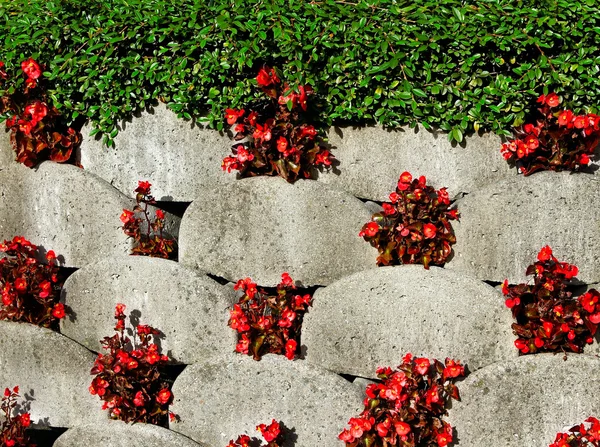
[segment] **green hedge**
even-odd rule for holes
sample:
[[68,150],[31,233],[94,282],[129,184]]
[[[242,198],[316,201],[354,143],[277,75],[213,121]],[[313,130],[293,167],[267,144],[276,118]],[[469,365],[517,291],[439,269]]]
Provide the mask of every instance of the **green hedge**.
[[553,90],[567,98],[566,104],[578,111],[597,112],[600,93],[600,18],[597,0],[440,0],[420,2],[413,0],[195,0],[182,0],[175,6],[171,0],[13,0],[0,4],[0,36],[4,36],[0,56],[10,70],[31,55],[47,65],[46,75],[52,82],[51,95],[56,105],[73,119],[87,117],[109,138],[117,134],[116,122],[152,100],[161,99],[186,119],[206,115],[211,125],[221,130],[223,108],[242,104],[254,97],[253,78],[263,63],[281,68],[287,80],[312,84],[319,95],[321,118],[330,123],[377,121],[393,127],[418,123],[450,132],[450,139],[461,140],[464,133],[479,128],[503,133],[522,122],[537,95]]

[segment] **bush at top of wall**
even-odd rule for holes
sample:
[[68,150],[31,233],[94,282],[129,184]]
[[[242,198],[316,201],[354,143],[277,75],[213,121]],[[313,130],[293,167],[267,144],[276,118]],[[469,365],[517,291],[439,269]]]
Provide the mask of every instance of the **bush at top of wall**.
[[254,97],[251,79],[263,64],[282,67],[283,75],[293,83],[312,85],[321,100],[320,115],[327,123],[376,121],[389,126],[422,123],[425,127],[438,126],[460,142],[465,132],[482,128],[505,134],[511,126],[520,124],[537,96],[552,90],[570,99],[566,105],[577,113],[598,111],[587,108],[600,93],[600,22],[596,0],[558,0],[550,3],[539,0],[488,0],[476,2],[445,0],[418,2],[403,0],[311,1],[271,0],[265,3],[247,0],[216,1],[184,0],[175,4],[166,0],[91,0],[85,1],[12,0],[0,10],[0,28],[4,33],[2,57],[9,69],[31,55],[47,66],[46,76],[55,84],[49,92],[55,106],[73,120],[87,118],[110,140],[117,134],[116,120],[144,106],[152,99],[162,99],[184,118],[191,118],[209,112],[208,121],[219,130],[223,127],[223,111],[228,107],[237,107]]

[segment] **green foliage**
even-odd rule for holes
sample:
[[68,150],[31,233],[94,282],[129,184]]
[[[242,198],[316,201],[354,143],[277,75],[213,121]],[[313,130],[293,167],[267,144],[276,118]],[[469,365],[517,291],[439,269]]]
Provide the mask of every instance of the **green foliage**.
[[506,134],[512,126],[521,124],[537,96],[554,91],[568,100],[563,104],[577,112],[599,112],[595,100],[600,96],[600,17],[597,13],[597,0],[485,0],[475,1],[441,0],[418,2],[406,0],[258,0],[182,0],[174,4],[167,0],[11,0],[0,8],[0,29],[3,37],[1,58],[10,70],[30,55],[46,65],[45,75],[53,84],[50,94],[55,106],[73,120],[87,116],[108,141],[117,134],[116,120],[160,98],[182,117],[195,120],[205,114],[211,126],[222,129],[225,107],[239,107],[255,97],[252,80],[263,64],[281,68],[283,76],[294,84],[311,84],[321,100],[322,119],[327,123],[376,121],[392,127],[417,123],[449,132],[449,138],[460,141],[464,134],[479,128]]

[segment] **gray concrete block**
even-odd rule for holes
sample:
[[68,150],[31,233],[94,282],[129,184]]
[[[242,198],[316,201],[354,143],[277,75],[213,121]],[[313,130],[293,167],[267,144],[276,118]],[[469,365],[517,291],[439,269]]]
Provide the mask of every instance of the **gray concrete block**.
[[41,426],[70,427],[84,423],[95,423],[108,418],[106,412],[101,410],[102,403],[97,396],[92,396],[88,390],[91,380],[90,371],[94,363],[95,355],[77,343],[51,330],[24,323],[0,321],[0,382],[3,387],[19,386],[25,411],[30,411],[32,423]]
[[17,163],[0,172],[0,239],[11,239],[17,235],[22,235],[34,243],[63,256],[65,266],[76,267],[101,259],[127,256],[130,248],[130,242],[121,229],[119,217],[123,208],[132,208],[132,201],[103,181],[92,174],[70,165],[63,165],[52,162],[43,162],[35,171]]
[[100,424],[77,426],[68,430],[55,441],[52,447],[78,447],[82,446],[91,447],[163,447],[167,446],[178,447],[194,447],[209,446],[199,444],[180,434],[158,426],[141,423],[129,424],[119,421],[109,420]]
[[79,151],[81,162],[85,169],[103,178],[125,194],[133,197],[133,192],[139,180],[151,181],[153,194],[159,200],[190,201],[202,193],[205,188],[235,182],[237,174],[222,172],[221,165],[222,159],[231,154],[231,147],[234,142],[225,134],[192,123],[179,118],[161,102],[158,105],[127,122],[121,122],[119,126],[121,130],[114,140],[116,145],[108,149],[100,140],[88,136],[92,128],[88,123],[82,130],[83,140]]
[[514,347],[511,325],[513,321],[510,311],[505,308],[502,294],[475,278],[436,267],[425,270],[420,264],[391,267],[382,267],[350,275],[316,292],[309,312],[304,317],[301,340],[307,361],[339,373],[375,378],[378,366],[398,366],[408,351],[419,357],[437,358],[442,361],[447,357],[461,361],[472,371],[495,362],[515,358],[518,352]]
[[370,220],[371,214],[362,202],[346,193],[311,180],[300,180],[291,185],[279,177],[256,177],[238,181],[234,184],[208,190],[196,198],[183,217],[180,232],[179,259],[181,263],[233,281],[249,276],[261,286],[273,286],[279,283],[283,272],[289,272],[292,278],[306,285],[325,285],[348,274],[375,266],[377,251],[357,235],[364,224]]
[[14,151],[12,150],[12,146],[10,142],[10,132],[5,132],[4,125],[0,123],[0,171],[4,170],[10,167],[11,165],[16,164]]
[[446,264],[446,268],[469,273],[483,280],[500,281],[508,279],[510,283],[526,282],[526,267],[535,262],[539,249],[549,244],[558,260],[579,266],[578,278],[584,282],[598,282],[600,278],[600,224],[600,178],[589,174],[571,173],[540,172],[528,177],[520,176],[494,184],[471,194],[458,201],[457,206],[461,214],[460,222],[453,222],[457,243],[453,246],[454,257]]
[[157,258],[134,256],[117,260],[110,259],[87,265],[70,276],[64,286],[61,300],[76,314],[73,319],[66,318],[61,321],[61,332],[92,350],[101,351],[100,340],[114,333],[114,308],[117,303],[125,303],[129,327],[139,324],[147,324],[163,332],[160,342],[163,354],[169,353],[175,361],[186,364],[200,361],[225,352],[233,352],[237,341],[237,333],[226,326],[229,316],[228,309],[237,301],[232,287],[223,286],[211,279],[188,269],[175,262]]
[[181,422],[171,425],[171,429],[186,435],[195,440],[214,446],[225,446],[230,439],[236,439],[238,435],[245,433],[251,436],[259,435],[254,428],[261,423],[270,423],[273,418],[295,433],[296,441],[292,442],[289,436],[285,447],[337,446],[341,443],[337,438],[351,416],[355,418],[362,409],[364,390],[334,374],[301,361],[290,361],[281,356],[267,355],[258,363],[248,356],[231,355],[219,361],[188,366],[176,380],[173,389],[175,400],[171,410],[181,416]]
[[461,402],[454,402],[447,420],[455,427],[459,446],[530,447],[546,447],[554,441],[556,434],[582,422],[590,416],[597,416],[600,412],[600,402],[598,398],[600,391],[600,359],[582,354],[570,354],[565,362],[563,355],[541,354],[524,356],[510,362],[500,362],[477,371],[458,384],[461,397]]
[[331,151],[339,162],[339,166],[333,171],[319,173],[318,180],[345,190],[358,197],[386,202],[390,192],[394,191],[400,174],[405,171],[409,171],[415,176],[425,175],[429,183],[436,188],[447,187],[450,195],[454,196],[460,193],[471,192],[487,184],[506,178],[512,178],[517,175],[516,170],[510,168],[500,154],[501,138],[493,134],[476,135],[465,138],[466,146],[453,145],[448,141],[446,133],[432,133],[419,126],[418,131],[407,127],[396,130],[386,130],[378,126],[357,128],[331,128],[328,134],[329,143],[334,147]]

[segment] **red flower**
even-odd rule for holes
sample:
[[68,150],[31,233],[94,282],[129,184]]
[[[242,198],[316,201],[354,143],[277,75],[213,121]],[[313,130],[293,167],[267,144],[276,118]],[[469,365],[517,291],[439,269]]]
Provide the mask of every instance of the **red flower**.
[[288,143],[285,137],[281,136],[277,141],[277,147],[278,151],[283,153],[286,152],[286,151],[288,147]]
[[553,257],[553,253],[551,248],[547,245],[540,250],[540,251],[537,256],[537,259],[542,262],[549,260]]
[[59,303],[54,306],[54,307],[52,311],[52,315],[57,319],[61,319],[65,317],[65,311],[64,304],[60,303]]
[[271,442],[275,440],[279,436],[280,432],[280,424],[273,419],[271,423],[268,427],[264,424],[261,424],[255,428],[262,434],[262,435],[266,442]]
[[558,123],[560,126],[564,126],[571,127],[574,115],[572,111],[570,110],[564,110],[559,114],[558,119]]
[[18,122],[19,130],[20,131],[28,135],[30,135],[32,130],[36,126],[30,121],[25,120],[21,119],[20,118]]
[[305,89],[302,85],[298,87],[300,93],[298,99],[298,101],[302,109],[305,111],[307,110],[307,97]]
[[282,274],[281,283],[280,285],[284,287],[295,288],[294,282],[290,276],[287,272],[285,272]]
[[27,89],[32,89],[36,87],[37,86],[37,82],[36,80],[31,78],[27,78],[25,82],[25,85]]
[[588,165],[590,161],[590,159],[588,155],[584,153],[579,156],[578,163],[581,165]]
[[394,426],[396,433],[400,436],[404,436],[408,435],[411,431],[411,429],[410,425],[405,422],[401,421],[396,421],[398,422],[394,422]]
[[313,125],[306,125],[302,127],[301,128],[299,135],[300,140],[301,139],[305,137],[307,137],[312,140],[317,134],[317,132]]
[[588,118],[585,116],[576,116],[573,122],[575,128],[582,129],[588,126]]
[[378,233],[379,229],[379,225],[375,222],[369,222],[364,226],[362,231],[358,233],[360,238],[365,236],[369,237],[373,237]]
[[162,389],[162,390],[158,392],[156,399],[156,400],[159,404],[164,405],[168,403],[171,398],[171,392],[167,389]]
[[425,358],[416,358],[414,362],[415,364],[415,369],[419,374],[424,375],[428,372],[430,367],[430,363],[429,359]]
[[278,322],[278,326],[282,327],[287,328],[291,327],[293,321],[296,317],[296,313],[292,310],[288,308],[286,308],[282,313],[281,317]]
[[252,137],[262,143],[264,141],[270,141],[272,136],[270,127],[266,124],[262,125],[258,123]]
[[42,72],[40,66],[34,59],[30,58],[21,63],[21,67],[23,71],[28,77],[33,79],[37,79],[41,76]]
[[243,163],[254,160],[254,155],[250,152],[240,145],[237,149],[237,158],[238,162]]
[[150,195],[151,183],[147,181],[138,181],[138,186],[134,191],[143,195]]
[[130,222],[134,221],[134,212],[131,211],[123,208],[123,212],[120,217],[121,222],[125,225],[129,224]]
[[48,109],[46,105],[40,101],[34,101],[34,102],[26,106],[24,112],[31,117],[31,120],[33,127],[47,115]]
[[23,278],[17,278],[15,281],[14,286],[15,284],[15,289],[19,292],[25,292],[27,289],[27,285],[28,285],[27,281]]
[[505,300],[505,304],[508,308],[512,309],[514,306],[518,306],[520,303],[520,298],[516,297],[517,298],[509,298]]
[[242,339],[238,341],[237,345],[236,346],[236,352],[238,352],[247,355],[248,353],[249,348],[250,340],[247,334],[242,334]]
[[464,375],[464,366],[461,365],[460,362],[447,358],[446,358],[445,362],[445,366],[442,374],[443,376],[443,380],[450,378],[455,378]]
[[331,166],[332,162],[331,157],[331,153],[327,150],[322,150],[316,155],[315,162],[318,165]]
[[248,323],[248,318],[239,304],[234,304],[234,308],[230,311],[230,315],[229,326],[233,329],[239,332],[245,332],[250,330],[250,326]]
[[436,235],[437,230],[434,224],[428,223],[423,226],[423,233],[425,238],[427,239],[431,239],[435,237]]
[[401,175],[398,184],[398,189],[402,191],[404,191],[409,188],[410,184],[412,181],[412,175],[408,172],[404,171]]
[[165,218],[165,216],[164,211],[163,211],[159,209],[157,210],[156,211],[156,218],[161,220]]
[[57,259],[57,257],[54,251],[53,250],[49,250],[46,255],[46,258],[48,262],[51,262]]
[[298,295],[294,295],[294,307],[304,309],[305,307],[310,305],[310,302],[312,298],[310,294],[306,294],[302,296]]
[[396,213],[397,212],[396,207],[391,204],[387,203],[383,203],[382,206],[383,210],[385,215],[392,215]]
[[286,342],[285,349],[285,357],[290,360],[294,359],[297,347],[297,343],[295,340],[291,339]]
[[140,407],[144,406],[146,402],[142,392],[140,391],[138,391],[135,395],[134,399],[133,400],[134,405]]
[[280,82],[280,81],[276,74],[274,69],[267,67],[263,67],[265,68],[261,68],[256,78],[258,85],[262,87],[266,87],[274,83],[276,84]]
[[239,170],[240,168],[237,158],[230,156],[223,158],[222,164],[221,166],[223,170],[228,172],[229,173],[233,170]]
[[115,305],[115,318],[117,318],[123,316],[126,308],[125,304],[119,303]]
[[252,282],[251,278],[244,278],[246,279],[239,280],[234,286],[234,290],[238,290],[242,289],[245,293],[250,299],[254,298],[254,297],[257,292],[257,284],[253,282]]
[[557,107],[560,103],[560,99],[556,93],[550,93],[546,98],[545,100],[545,104],[552,108]]
[[47,298],[49,296],[52,289],[52,283],[46,280],[41,283],[40,284],[40,290],[39,297],[43,299]]
[[526,137],[525,141],[526,147],[532,151],[538,148],[539,146],[539,141],[537,137],[533,135],[530,135]]
[[436,438],[436,441],[439,447],[444,447],[451,443],[453,439],[451,434],[447,433],[439,433]]
[[31,423],[30,415],[29,413],[25,413],[21,415],[19,419],[20,419],[21,425],[24,427],[29,427]]
[[229,108],[225,110],[225,117],[227,120],[228,125],[232,125],[237,122],[238,119],[243,116],[245,112],[243,109],[240,110],[230,109]]

